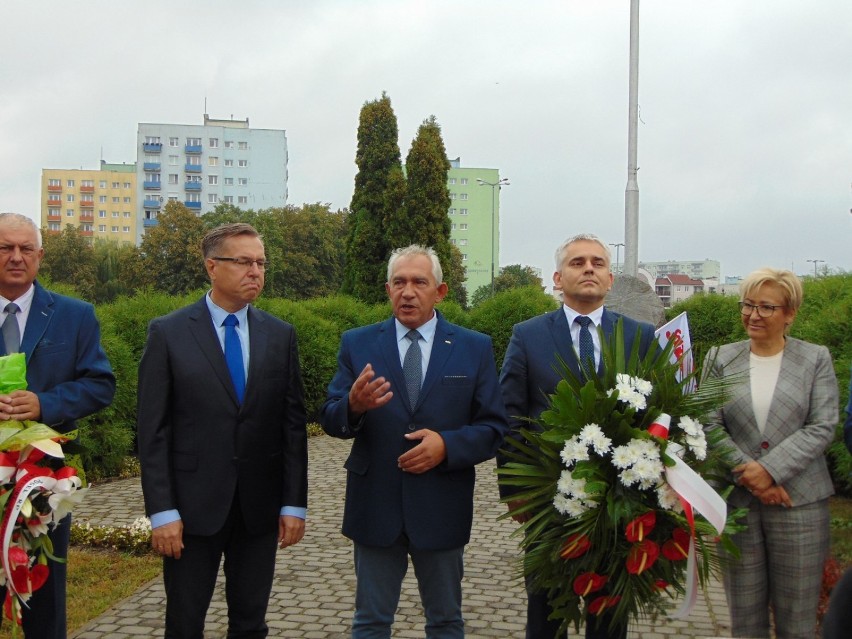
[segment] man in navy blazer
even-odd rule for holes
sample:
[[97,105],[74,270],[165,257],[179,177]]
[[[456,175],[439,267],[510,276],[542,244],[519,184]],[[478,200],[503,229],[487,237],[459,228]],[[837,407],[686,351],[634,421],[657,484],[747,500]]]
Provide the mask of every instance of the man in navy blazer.
[[[588,317],[592,322],[588,326],[594,348],[595,367],[599,374],[603,371],[600,340],[596,327],[601,329],[605,337],[611,336],[617,320],[622,319],[624,328],[625,352],[630,353],[638,330],[640,342],[639,354],[643,357],[656,343],[653,326],[636,321],[603,308],[604,300],[613,283],[613,276],[610,270],[611,256],[608,247],[595,235],[585,234],[569,238],[556,251],[556,270],[553,276],[555,288],[562,291],[563,307],[553,312],[530,319],[515,326],[506,353],[500,375],[500,383],[512,430],[507,446],[513,437],[520,439],[519,429],[536,427],[523,418],[537,419],[549,405],[549,395],[553,394],[560,379],[559,358],[577,375],[581,375],[578,347],[583,320],[575,322],[576,318]],[[545,592],[528,592],[527,639],[553,639],[560,625],[559,621],[547,621],[551,611]],[[586,625],[586,638],[611,638],[626,637],[626,632],[612,634],[607,630],[608,616],[604,614],[599,625],[590,621]],[[516,489],[501,485],[501,497],[508,498]],[[529,519],[533,513],[522,513],[513,517],[519,524]],[[515,510],[523,504],[517,501],[509,501],[509,511]],[[498,463],[505,463],[506,459],[498,455]]]
[[274,575],[276,543],[283,548],[298,543],[304,535],[307,500],[307,451],[306,420],[295,330],[291,325],[251,306],[263,288],[266,263],[263,241],[251,225],[240,223],[223,225],[208,232],[201,245],[211,289],[200,301],[151,322],[139,370],[138,397],[138,437],[145,508],[152,521],[152,547],[163,556],[167,638],[200,639],[223,554],[230,638],[263,638],[268,634],[265,616]]
[[338,356],[338,369],[328,389],[328,398],[321,411],[321,425],[330,436],[355,439],[346,463],[347,481],[343,534],[354,541],[354,559],[357,583],[352,635],[354,639],[389,638],[409,555],[413,563],[426,616],[426,638],[455,639],[464,636],[461,587],[464,547],[469,540],[473,516],[474,466],[494,456],[508,429],[490,337],[450,324],[434,309],[447,293],[439,260],[432,249],[414,245],[394,251],[389,260],[386,287],[395,315],[387,321],[344,332]]
[[[0,396],[0,420],[35,420],[46,424],[58,432],[68,432],[76,428],[75,420],[85,417],[110,404],[115,390],[115,377],[100,343],[100,329],[91,304],[47,291],[35,281],[44,252],[39,229],[27,216],[4,212],[0,217],[0,323],[16,322],[20,339],[19,348],[13,344],[7,349],[4,340],[0,340],[4,355],[13,352],[25,352],[27,363],[27,389]],[[66,563],[51,562],[48,580],[28,601],[29,608],[23,608],[23,629],[27,639],[64,639],[66,635]],[[54,545],[53,552],[57,557],[67,557],[71,519],[70,514],[49,533]]]

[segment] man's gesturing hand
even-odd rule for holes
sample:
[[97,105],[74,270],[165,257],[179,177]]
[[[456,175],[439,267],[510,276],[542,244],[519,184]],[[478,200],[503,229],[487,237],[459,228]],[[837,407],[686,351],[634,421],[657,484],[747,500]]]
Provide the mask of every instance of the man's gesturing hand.
[[349,411],[351,417],[357,418],[367,411],[380,407],[388,403],[394,395],[390,390],[390,383],[383,377],[376,378],[372,365],[368,363],[353,384],[349,393]]

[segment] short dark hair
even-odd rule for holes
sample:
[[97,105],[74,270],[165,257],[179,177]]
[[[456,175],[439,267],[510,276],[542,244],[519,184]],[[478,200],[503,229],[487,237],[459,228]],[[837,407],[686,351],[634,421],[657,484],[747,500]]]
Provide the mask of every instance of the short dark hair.
[[230,223],[221,225],[207,232],[201,242],[201,246],[203,258],[206,259],[217,255],[221,250],[224,242],[230,238],[242,235],[247,235],[252,237],[256,237],[262,240],[260,233],[250,224],[238,222],[239,223]]

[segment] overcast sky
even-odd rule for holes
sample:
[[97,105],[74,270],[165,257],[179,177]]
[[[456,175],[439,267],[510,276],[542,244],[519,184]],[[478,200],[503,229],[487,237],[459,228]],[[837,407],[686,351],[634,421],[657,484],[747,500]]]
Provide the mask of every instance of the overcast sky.
[[[134,161],[137,122],[202,123],[205,100],[211,118],[250,118],[251,127],[286,129],[289,147],[290,203],[329,202],[334,208],[348,207],[353,189],[358,115],[362,104],[387,90],[398,118],[403,160],[421,121],[433,113],[441,125],[449,158],[461,157],[462,166],[497,168],[512,183],[502,191],[502,264],[523,263],[552,272],[551,254],[561,239],[579,232],[595,232],[608,242],[623,242],[627,152],[629,0],[502,1],[376,0],[71,2],[47,1],[0,3],[0,210],[16,210],[38,219],[41,168],[97,168],[101,154],[109,162]],[[810,259],[824,260],[831,269],[852,270],[852,8],[850,0],[643,0],[640,11],[639,260],[717,259],[724,275],[743,275],[764,264],[812,274]]]

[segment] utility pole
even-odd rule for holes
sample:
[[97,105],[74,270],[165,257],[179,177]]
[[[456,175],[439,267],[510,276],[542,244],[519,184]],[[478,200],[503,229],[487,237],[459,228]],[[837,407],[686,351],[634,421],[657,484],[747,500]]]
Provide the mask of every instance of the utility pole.
[[626,275],[636,277],[638,273],[638,222],[639,192],[637,176],[637,155],[638,93],[639,16],[639,0],[631,0],[630,9],[630,47],[629,70],[629,106],[628,139],[628,177],[625,195],[625,261],[623,270]]

